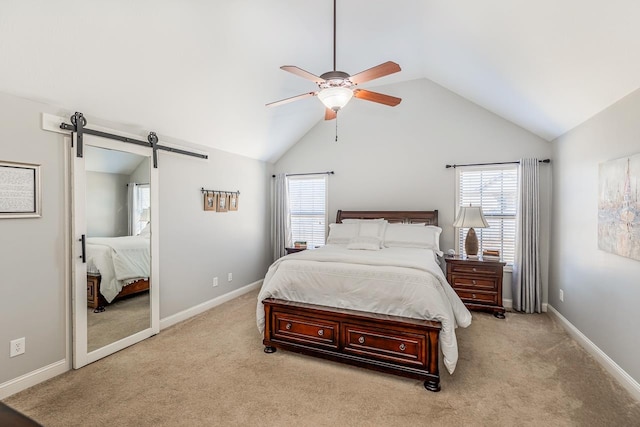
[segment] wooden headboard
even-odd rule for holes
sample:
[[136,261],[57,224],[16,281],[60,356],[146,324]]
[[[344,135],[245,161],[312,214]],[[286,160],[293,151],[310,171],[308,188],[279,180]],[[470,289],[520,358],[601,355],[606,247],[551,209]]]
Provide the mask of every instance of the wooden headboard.
[[340,223],[345,219],[376,219],[383,218],[392,223],[423,223],[436,226],[438,225],[438,210],[428,211],[348,211],[338,210],[337,212],[336,223]]

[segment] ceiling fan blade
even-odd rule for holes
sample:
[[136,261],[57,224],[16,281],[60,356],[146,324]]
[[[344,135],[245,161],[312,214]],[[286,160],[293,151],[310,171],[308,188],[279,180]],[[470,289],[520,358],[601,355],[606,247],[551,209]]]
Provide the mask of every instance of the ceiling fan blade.
[[272,107],[281,105],[301,99],[303,99],[309,97],[314,96],[318,93],[316,92],[311,92],[307,93],[284,99],[266,104],[266,106]]
[[385,105],[392,106],[392,107],[397,105],[401,102],[401,98],[399,98],[388,95],[383,94],[361,89],[354,89],[354,97],[365,100],[383,104]]
[[337,117],[337,113],[333,110],[328,108],[326,108],[325,113],[325,120],[332,120],[336,118]]
[[400,67],[397,63],[390,61],[384,63],[369,69],[361,72],[350,77],[349,80],[354,84],[359,84],[388,75],[401,71]]
[[318,84],[326,81],[324,79],[298,67],[294,66],[281,66],[280,68],[285,71],[287,71],[301,77],[312,81]]

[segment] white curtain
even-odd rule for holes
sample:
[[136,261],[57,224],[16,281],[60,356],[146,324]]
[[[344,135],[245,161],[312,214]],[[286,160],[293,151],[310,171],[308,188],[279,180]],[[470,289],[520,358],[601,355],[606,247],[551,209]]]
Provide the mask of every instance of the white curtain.
[[137,184],[133,182],[128,184],[128,195],[127,193],[128,201],[128,234],[131,236],[135,235],[136,231],[136,227],[138,219],[137,216],[137,204],[138,200],[137,193]]
[[285,174],[277,174],[274,180],[272,203],[272,225],[271,230],[274,260],[278,259],[286,254],[285,247],[289,246],[291,238],[290,225],[289,203],[288,198],[288,182]]
[[519,169],[519,190],[517,219],[516,252],[512,278],[513,306],[514,310],[529,313],[541,313],[541,290],[539,240],[540,221],[539,214],[539,161],[535,159],[521,159]]

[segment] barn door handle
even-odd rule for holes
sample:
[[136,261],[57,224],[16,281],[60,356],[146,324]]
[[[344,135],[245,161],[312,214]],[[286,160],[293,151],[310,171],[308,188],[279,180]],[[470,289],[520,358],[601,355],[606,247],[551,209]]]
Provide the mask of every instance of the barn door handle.
[[81,248],[82,255],[79,257],[81,258],[83,263],[86,263],[86,238],[85,234],[82,234],[81,239],[78,240],[81,242]]

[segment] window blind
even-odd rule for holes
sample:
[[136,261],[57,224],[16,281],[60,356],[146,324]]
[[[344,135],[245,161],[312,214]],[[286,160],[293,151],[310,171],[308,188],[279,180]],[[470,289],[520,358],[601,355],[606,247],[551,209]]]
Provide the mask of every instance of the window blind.
[[326,198],[327,190],[327,175],[307,175],[303,176],[288,177],[290,218],[291,224],[291,234],[293,242],[298,241],[306,241],[308,246],[323,246],[325,243],[325,236],[327,220]]
[[[499,167],[486,167],[475,169],[458,169],[458,192],[456,213],[460,206],[481,206],[490,228],[475,229],[479,242],[479,254],[485,249],[496,249],[500,251],[502,261],[513,265],[515,253],[516,220],[518,175],[516,166],[503,166]],[[468,228],[461,228],[458,232],[458,253],[463,248]]]

